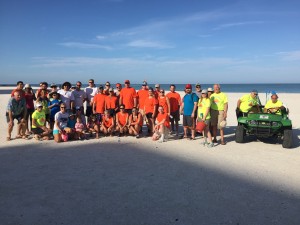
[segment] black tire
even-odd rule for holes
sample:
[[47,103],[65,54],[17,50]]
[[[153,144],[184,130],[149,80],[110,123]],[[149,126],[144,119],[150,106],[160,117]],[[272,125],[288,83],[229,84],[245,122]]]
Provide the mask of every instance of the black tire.
[[291,129],[287,129],[285,130],[284,131],[283,138],[282,147],[285,148],[292,148],[293,146],[293,134]]
[[235,137],[235,141],[238,143],[244,143],[244,139],[245,133],[244,126],[242,125],[238,125],[236,129]]

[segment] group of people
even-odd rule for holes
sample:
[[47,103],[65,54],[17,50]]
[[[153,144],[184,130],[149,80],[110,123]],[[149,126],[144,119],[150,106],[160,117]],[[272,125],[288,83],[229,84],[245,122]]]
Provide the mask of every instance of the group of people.
[[[131,86],[129,80],[124,80],[124,88],[120,82],[115,85],[116,91],[108,81],[103,85],[96,86],[94,80],[90,79],[87,87],[83,89],[80,81],[76,82],[76,86],[71,86],[71,82],[64,82],[59,90],[57,84],[51,84],[49,89],[47,82],[41,82],[38,90],[34,93],[31,86],[21,81],[17,82],[17,86],[12,92],[8,103],[6,116],[8,124],[8,133],[7,140],[10,140],[15,118],[18,122],[17,138],[27,139],[32,133],[37,140],[47,140],[53,137],[56,142],[68,141],[70,139],[86,139],[93,135],[98,139],[100,134],[114,136],[132,135],[139,138],[142,133],[142,128],[145,122],[148,131],[147,135],[160,142],[165,142],[170,134],[179,136],[179,125],[180,115],[184,115],[182,120],[184,133],[182,137],[195,141],[197,123],[203,123],[205,128],[201,131],[204,138],[204,145],[212,148],[217,141],[217,131],[220,130],[220,144],[225,146],[224,133],[228,109],[228,102],[227,95],[221,91],[220,85],[216,84],[211,88],[202,90],[200,84],[196,84],[194,93],[191,83],[185,86],[183,99],[176,91],[176,86],[171,83],[169,92],[166,94],[164,89],[161,89],[159,84],[155,84],[155,89],[149,87],[146,81],[142,82],[141,89],[137,91]],[[253,90],[250,95],[246,95],[239,99],[237,105],[237,116],[242,116],[250,112],[258,112],[260,103],[257,97],[257,91]],[[268,102],[265,107],[266,112],[272,110],[278,110],[283,104],[277,100],[278,96],[274,94],[270,103]]]

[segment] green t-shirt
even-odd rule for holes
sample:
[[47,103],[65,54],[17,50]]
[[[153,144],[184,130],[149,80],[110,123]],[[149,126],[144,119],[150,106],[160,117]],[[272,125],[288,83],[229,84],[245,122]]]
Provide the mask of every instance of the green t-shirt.
[[227,95],[222,92],[219,93],[214,93],[210,96],[211,102],[211,108],[215,110],[221,111],[224,110],[226,102],[227,104],[228,102]]
[[[206,112],[207,108],[210,108],[211,106],[211,102],[210,98],[203,98],[201,102],[201,99],[199,99],[198,104],[198,117],[202,119]],[[207,120],[211,118],[210,111],[208,111],[208,113],[206,117],[206,121]]]
[[251,94],[249,94],[242,96],[240,99],[241,102],[240,107],[240,111],[247,113],[252,107],[257,105],[258,103],[257,98],[252,98]]
[[[35,119],[38,125],[38,127],[46,125],[45,124],[46,118],[45,113],[44,111],[38,112],[40,111],[36,110],[35,111],[32,115],[32,119]],[[37,126],[34,126],[32,123],[32,128],[37,128]]]

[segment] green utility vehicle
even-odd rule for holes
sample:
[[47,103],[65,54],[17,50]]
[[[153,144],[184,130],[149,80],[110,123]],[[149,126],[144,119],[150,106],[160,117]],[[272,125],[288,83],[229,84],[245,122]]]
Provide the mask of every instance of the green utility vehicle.
[[[236,129],[235,138],[236,143],[245,143],[245,136],[249,136],[252,135],[258,138],[263,138],[276,137],[282,139],[282,144],[283,148],[292,148],[293,144],[292,123],[288,116],[288,109],[281,109],[281,116],[275,112],[268,111],[267,113],[251,113],[242,116],[238,118],[238,125]],[[261,112],[263,112],[263,106],[261,106]]]

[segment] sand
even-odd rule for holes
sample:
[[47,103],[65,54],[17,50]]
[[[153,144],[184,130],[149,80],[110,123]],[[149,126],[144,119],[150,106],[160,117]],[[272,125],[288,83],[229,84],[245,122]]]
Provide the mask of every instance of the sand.
[[[173,139],[164,143],[153,142],[150,138],[121,137],[119,142],[117,137],[109,137],[84,141],[75,141],[57,144],[53,141],[15,140],[6,143],[7,127],[4,115],[9,95],[0,95],[1,130],[0,141],[0,220],[0,224],[106,224],[236,224],[300,224],[300,150],[299,136],[300,118],[299,94],[280,94],[279,98],[288,106],[293,124],[294,149],[283,149],[281,145],[272,141],[263,142],[254,140],[244,144],[235,143],[234,136],[236,123],[235,110],[237,99],[245,93],[227,93],[229,100],[228,124],[225,132],[227,145],[223,146],[219,145],[212,149],[201,146],[202,139],[198,138],[194,141]],[[260,96],[264,104],[265,96]]]

